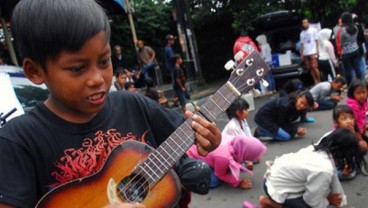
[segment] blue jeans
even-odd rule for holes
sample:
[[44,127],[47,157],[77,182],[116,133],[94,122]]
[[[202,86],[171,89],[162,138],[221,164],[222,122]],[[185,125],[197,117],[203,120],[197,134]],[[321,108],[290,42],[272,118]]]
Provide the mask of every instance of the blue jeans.
[[271,91],[276,90],[275,80],[271,71],[269,72],[265,75],[265,79],[269,84],[269,86],[267,88],[268,91]]
[[143,66],[142,70],[143,76],[144,74],[144,78],[146,81],[149,77],[149,71],[153,68],[157,66],[157,63],[156,62],[153,62],[149,63]]
[[186,99],[190,99],[190,95],[188,91],[189,90],[183,91],[180,89],[178,89],[174,88],[176,95],[177,95],[181,106],[184,107],[186,106]]
[[343,54],[342,59],[343,64],[345,73],[345,77],[347,80],[348,84],[350,84],[352,80],[352,71],[354,70],[355,73],[357,78],[359,79],[363,78],[362,77],[360,69],[361,56],[359,52],[359,50],[349,54]]
[[334,108],[334,106],[335,108],[337,104],[338,103],[330,100],[316,100],[317,104],[318,102],[319,107],[316,109],[314,110],[329,110]]
[[259,130],[260,136],[269,137],[271,137],[275,140],[283,141],[287,141],[291,139],[291,135],[283,129],[282,128],[278,128],[277,133],[274,133],[257,125],[257,126]]

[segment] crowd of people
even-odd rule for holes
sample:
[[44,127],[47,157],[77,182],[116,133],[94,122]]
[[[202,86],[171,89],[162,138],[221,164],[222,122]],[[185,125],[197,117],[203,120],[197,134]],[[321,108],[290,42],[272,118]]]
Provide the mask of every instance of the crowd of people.
[[[366,119],[368,108],[368,86],[364,76],[366,71],[365,48],[365,43],[358,40],[360,28],[356,16],[346,12],[341,15],[341,24],[335,31],[335,41],[340,44],[337,55],[331,39],[332,29],[324,28],[319,31],[310,25],[308,19],[303,19],[301,23],[303,29],[300,35],[301,46],[300,51],[301,59],[310,73],[314,83],[313,87],[306,87],[302,80],[298,79],[288,80],[280,90],[279,97],[257,108],[254,120],[257,125],[252,135],[247,120],[249,104],[243,99],[236,100],[227,111],[229,121],[222,131],[222,141],[218,149],[204,157],[195,153],[196,148],[192,147],[188,152],[189,156],[205,161],[211,168],[212,173],[211,182],[211,188],[219,186],[223,181],[235,187],[249,189],[253,186],[249,180],[239,177],[239,170],[251,174],[252,163],[258,161],[268,149],[257,141],[267,139],[283,141],[288,141],[298,137],[303,137],[307,135],[307,129],[299,126],[299,122],[315,122],[313,118],[307,117],[307,111],[332,110],[332,122],[335,128],[320,137],[319,141],[294,153],[286,153],[272,161],[267,162],[268,168],[264,176],[264,187],[265,195],[259,196],[259,208],[270,208],[293,207],[298,208],[335,206],[340,207],[347,204],[346,196],[339,181],[354,179],[357,174],[368,175],[368,165],[364,158],[368,148],[368,127]],[[234,54],[241,50],[245,50],[244,57],[254,50],[258,50],[261,54],[263,60],[271,66],[271,49],[267,42],[266,36],[262,34],[256,38],[258,45],[257,47],[245,32],[235,41]],[[264,77],[269,81],[268,91],[272,93],[275,88],[271,72],[271,76]],[[342,104],[344,98],[342,94],[343,90],[347,90],[346,104]],[[244,207],[256,207],[245,200]],[[242,149],[238,146],[241,140],[244,144]],[[261,82],[257,88],[262,91]],[[335,69],[339,69],[336,74]]]

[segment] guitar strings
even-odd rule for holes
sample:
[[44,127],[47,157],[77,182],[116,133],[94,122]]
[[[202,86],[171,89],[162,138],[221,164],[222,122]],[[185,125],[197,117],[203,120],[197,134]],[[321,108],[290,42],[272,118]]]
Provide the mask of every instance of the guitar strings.
[[[133,202],[139,202],[138,200],[143,196],[141,195],[152,188],[151,185],[148,180],[145,178],[141,175],[143,172],[143,167],[140,165],[139,164],[140,170],[135,174],[136,175],[127,182],[129,183],[124,184],[124,187],[118,190],[118,194],[125,193],[131,183],[135,182],[134,186],[137,184],[141,184],[143,185],[139,185],[138,190],[142,189],[142,186],[144,191],[139,194],[138,197],[135,198]],[[246,81],[240,84],[241,79],[242,80],[240,76],[238,76],[234,78],[234,84],[236,85],[241,84],[237,87],[241,90],[239,91],[243,91],[242,88],[246,89],[246,87],[254,87],[255,85],[249,86]],[[144,162],[147,162],[147,165],[149,165],[153,162],[149,161],[147,161],[147,159],[150,155],[155,153],[155,151],[149,154]],[[148,181],[149,185],[147,190],[146,187],[143,187],[147,181]],[[251,79],[254,78],[261,78],[258,76],[253,76],[255,77],[250,77]],[[173,143],[173,141],[171,139],[169,142]],[[140,178],[136,178],[140,176]],[[161,180],[162,178],[163,176],[161,176]],[[224,102],[226,102],[225,99]]]

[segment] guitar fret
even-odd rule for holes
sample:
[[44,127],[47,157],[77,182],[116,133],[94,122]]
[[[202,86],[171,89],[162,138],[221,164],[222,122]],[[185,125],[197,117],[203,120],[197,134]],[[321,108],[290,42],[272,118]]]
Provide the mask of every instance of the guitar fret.
[[[173,138],[172,142],[173,141],[179,149],[183,152],[185,152],[185,150],[181,148],[181,144],[180,146]],[[176,131],[174,133],[176,136],[180,138]],[[176,150],[175,152],[177,153]]]
[[222,97],[223,97],[226,102],[230,105],[231,105],[231,102],[220,92],[222,91],[218,91],[218,94]]
[[167,152],[165,148],[163,146],[162,150],[166,153],[166,155],[172,159],[172,161],[176,161],[175,160],[171,155],[171,154]]
[[[165,167],[165,163],[164,165],[159,158],[154,154],[157,152],[153,152],[155,153],[152,153],[152,156],[156,158],[156,160],[160,163]],[[161,173],[159,173],[163,175],[165,173],[163,172],[162,172],[161,167],[160,167],[157,165],[156,165],[160,171]],[[148,157],[148,160],[150,160],[152,159]],[[152,162],[154,162],[153,160]]]
[[210,99],[215,105],[219,110],[220,108],[220,112],[224,111],[223,110],[212,98],[212,96]]
[[206,106],[202,106],[202,109],[206,110],[208,114],[212,117],[211,121],[214,121],[216,118],[207,108]]
[[[176,151],[178,150],[174,149],[173,148],[171,145],[168,145],[173,152],[174,153],[178,154],[176,155],[180,157],[180,156]],[[175,141],[173,139],[170,141]],[[175,159],[174,160],[175,162]]]
[[[151,179],[153,182],[156,181],[151,175],[151,174],[147,172],[147,170],[143,167],[141,167],[141,169],[144,173],[145,172],[146,175],[150,178],[151,178]],[[147,164],[146,163],[142,163],[141,166],[146,165],[147,167]]]
[[[161,176],[157,175],[157,173],[150,167],[151,166],[146,163],[141,163],[144,164],[145,164],[146,167],[155,175],[156,175],[157,179],[154,179],[154,181],[158,181],[157,180],[161,178],[159,177]],[[148,159],[149,160],[150,160],[149,156]]]
[[[160,164],[161,162],[161,164],[164,168],[168,166],[166,165],[162,162],[160,158],[158,158],[154,153],[152,154],[154,158],[155,157],[159,162]],[[161,156],[159,152],[156,153],[158,154],[163,158],[162,159],[168,163],[170,166],[170,163],[166,161],[167,160],[163,157],[162,156],[162,154]]]
[[[183,129],[179,128],[179,130],[188,138],[192,138],[190,137],[194,134],[191,135],[187,135]],[[189,140],[188,139],[184,139],[183,145],[184,143],[186,145],[186,149],[187,149],[192,145],[190,144],[185,143]]]

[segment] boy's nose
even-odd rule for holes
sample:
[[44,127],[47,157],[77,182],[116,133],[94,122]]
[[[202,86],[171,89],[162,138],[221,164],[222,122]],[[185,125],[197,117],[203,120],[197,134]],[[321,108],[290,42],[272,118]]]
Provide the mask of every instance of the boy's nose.
[[98,70],[92,70],[90,77],[87,83],[89,87],[99,86],[103,84],[104,82],[104,78],[102,72]]

